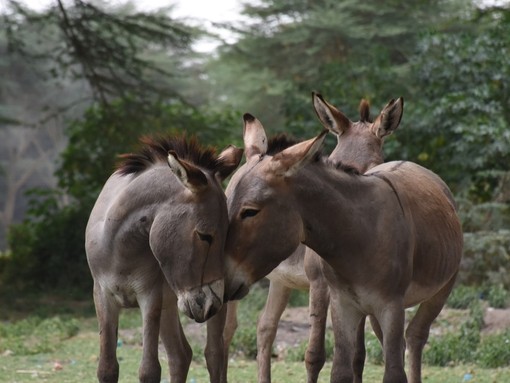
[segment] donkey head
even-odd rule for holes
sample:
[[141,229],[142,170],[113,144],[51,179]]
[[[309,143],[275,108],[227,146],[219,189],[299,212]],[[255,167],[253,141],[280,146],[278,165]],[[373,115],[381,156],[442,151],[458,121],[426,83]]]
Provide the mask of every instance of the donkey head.
[[181,186],[172,196],[167,209],[157,209],[149,234],[149,244],[168,282],[178,297],[178,307],[185,314],[199,322],[204,321],[216,313],[223,303],[224,291],[224,249],[228,226],[226,199],[220,183],[238,166],[242,156],[242,150],[232,147],[228,147],[206,167],[181,158],[173,151],[168,152],[168,164]]
[[272,156],[267,153],[267,136],[261,123],[254,117],[249,114],[244,114],[244,141],[246,162],[233,176],[226,190],[229,219],[229,229],[226,245],[227,267],[227,298],[232,299],[240,299],[247,293],[250,285],[268,274],[294,251],[304,238],[304,228],[299,213],[296,209],[291,198],[286,198],[288,189],[287,180],[303,166],[316,158],[326,134],[326,129],[316,138],[294,145]]
[[356,168],[360,173],[364,173],[370,168],[383,162],[383,155],[382,148],[384,138],[394,132],[398,127],[402,118],[404,102],[403,98],[393,99],[385,106],[373,122],[370,118],[369,103],[362,98],[359,108],[360,112],[360,122],[351,122],[345,115],[332,105],[327,102],[320,94],[312,93],[313,104],[317,115],[323,126],[337,135],[337,144],[329,158],[335,163],[339,163]]

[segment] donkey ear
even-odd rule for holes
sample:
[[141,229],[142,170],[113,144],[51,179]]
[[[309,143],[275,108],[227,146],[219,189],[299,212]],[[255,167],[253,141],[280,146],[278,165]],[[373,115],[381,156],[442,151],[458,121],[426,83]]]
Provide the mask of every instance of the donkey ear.
[[340,135],[346,131],[350,127],[351,123],[349,119],[342,113],[332,105],[325,101],[323,97],[319,93],[312,92],[312,99],[314,108],[317,115],[322,124],[325,128],[338,135]]
[[329,130],[325,129],[316,137],[294,145],[275,155],[270,162],[272,170],[274,174],[286,177],[292,176],[294,174],[313,159],[320,151],[324,140]]
[[216,174],[220,179],[222,181],[228,177],[238,166],[242,158],[243,153],[243,149],[237,147],[230,145],[222,151],[219,155],[217,160],[218,164],[216,168]]
[[254,156],[262,155],[266,154],[267,150],[267,137],[264,129],[260,121],[251,114],[247,113],[243,115],[244,124],[243,135],[245,150],[245,154],[248,161]]
[[168,156],[168,164],[172,171],[185,187],[191,191],[195,193],[199,192],[205,189],[208,183],[207,178],[203,172],[199,168],[192,164],[184,160],[178,158],[177,154],[173,151],[169,151]]
[[400,123],[403,113],[404,99],[401,97],[396,100],[392,99],[383,109],[379,115],[376,119],[372,126],[372,131],[377,137],[382,138],[393,133],[398,127]]

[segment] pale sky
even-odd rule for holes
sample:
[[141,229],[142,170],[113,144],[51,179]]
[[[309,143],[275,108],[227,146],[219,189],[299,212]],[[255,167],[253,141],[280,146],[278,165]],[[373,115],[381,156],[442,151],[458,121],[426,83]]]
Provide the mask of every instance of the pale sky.
[[[242,17],[239,14],[241,7],[241,0],[132,0],[131,2],[140,10],[145,10],[149,11],[170,6],[175,5],[174,9],[171,15],[174,17],[196,19],[196,22],[205,26],[212,31],[216,31],[212,26],[212,22],[233,21],[238,20]],[[34,10],[41,10],[56,1],[54,0],[19,0]],[[209,51],[213,50],[215,45],[205,42],[197,44],[196,49],[200,51]],[[5,7],[7,0],[0,0],[0,10]],[[113,4],[120,2],[128,2],[121,0],[107,0]],[[221,37],[226,38],[224,30]]]
[[[218,0],[214,1],[208,0],[131,0],[140,10],[153,10],[171,5],[176,5],[175,16],[187,16],[200,18],[208,20],[219,21],[226,21],[230,17],[235,17],[239,12],[241,0]],[[39,10],[44,9],[55,0],[19,0],[34,10]],[[117,0],[107,0],[111,3],[122,2]],[[8,0],[0,0],[0,5],[3,5]]]

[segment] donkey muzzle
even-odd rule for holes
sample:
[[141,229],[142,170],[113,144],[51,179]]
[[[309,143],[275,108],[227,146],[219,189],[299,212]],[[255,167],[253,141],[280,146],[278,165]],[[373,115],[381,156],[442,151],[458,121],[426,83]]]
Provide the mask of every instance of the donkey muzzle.
[[205,321],[217,313],[223,304],[224,288],[224,282],[222,278],[209,284],[206,284],[177,294],[178,298],[178,306],[179,310],[192,319],[200,323]]

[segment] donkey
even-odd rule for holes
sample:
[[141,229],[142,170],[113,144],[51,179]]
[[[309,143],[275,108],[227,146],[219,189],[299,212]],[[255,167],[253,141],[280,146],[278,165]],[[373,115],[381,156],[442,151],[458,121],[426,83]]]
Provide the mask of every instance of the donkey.
[[[270,281],[267,301],[257,324],[257,347],[258,379],[259,383],[271,382],[271,352],[280,319],[293,289],[310,290],[310,322],[311,326],[308,345],[305,355],[308,383],[317,382],[320,371],[324,365],[326,358],[324,341],[329,300],[329,291],[321,271],[320,258],[312,249],[300,244],[291,256],[279,264],[267,277]],[[352,122],[346,116],[317,93],[312,93],[312,103],[316,113],[323,126],[328,129],[337,136],[337,145],[328,158],[331,162],[353,168],[359,173],[363,173],[370,168],[383,162],[383,139],[394,132],[399,126],[403,112],[403,99],[392,100],[380,111],[380,116],[387,116],[376,128],[370,118],[370,110],[368,102],[362,99],[359,106],[360,121]],[[236,314],[238,301],[229,301],[228,306],[227,322],[225,328],[225,345],[227,350],[237,326]],[[282,146],[281,140],[278,136],[268,141],[268,154],[275,153],[273,147]]]
[[224,300],[224,248],[228,224],[226,201],[220,182],[232,173],[241,160],[243,150],[230,146],[218,155],[213,148],[200,146],[195,138],[188,139],[184,136],[141,138],[143,146],[138,153],[122,155],[123,161],[105,184],[93,208],[87,225],[85,244],[88,262],[94,282],[93,292],[99,327],[100,341],[100,353],[97,374],[99,382],[118,382],[119,369],[116,354],[119,309],[140,306],[143,320],[143,353],[139,371],[139,382],[161,382],[161,367],[158,360],[158,333],[167,351],[171,382],[185,382],[191,359],[191,349],[185,337],[179,320],[177,308],[198,322],[203,322],[218,312]]
[[[454,284],[461,260],[463,241],[461,225],[455,210],[455,202],[446,184],[434,173],[414,163],[403,161],[390,162],[376,166],[363,175],[349,173],[319,159],[318,155],[327,130],[315,138],[292,146],[274,155],[268,155],[266,135],[261,123],[253,116],[246,114],[243,136],[247,161],[234,175],[226,190],[229,215],[229,229],[226,244],[227,268],[232,279],[227,282],[230,292],[246,291],[251,284],[268,274],[283,260],[289,257],[301,242],[312,249],[322,258],[322,270],[330,291],[332,319],[335,338],[335,348],[331,382],[361,382],[362,360],[357,357],[359,344],[364,342],[362,326],[367,315],[374,316],[382,342],[385,362],[384,383],[402,383],[408,381],[404,368],[404,346],[409,350],[410,382],[421,382],[421,356],[432,323],[441,310]],[[416,305],[420,306],[407,328],[404,341],[404,309]],[[383,114],[376,119],[373,128],[377,131],[388,117]]]

